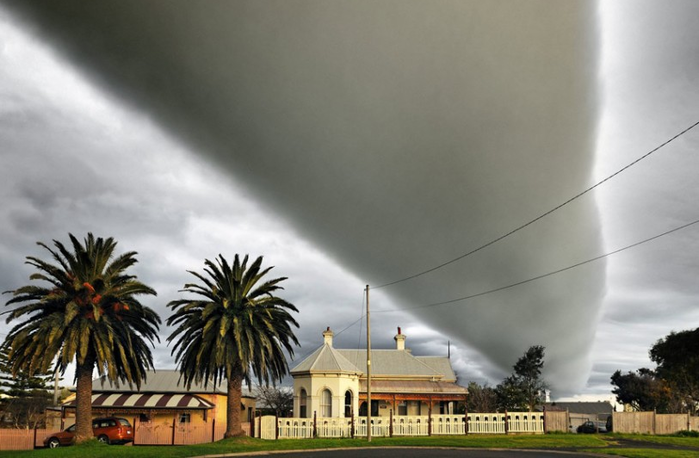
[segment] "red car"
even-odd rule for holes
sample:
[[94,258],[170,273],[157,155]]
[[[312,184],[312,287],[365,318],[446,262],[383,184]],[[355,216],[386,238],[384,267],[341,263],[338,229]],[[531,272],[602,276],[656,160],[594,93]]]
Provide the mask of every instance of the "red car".
[[[106,418],[101,418],[93,419],[92,424],[94,436],[101,442],[108,444],[125,444],[133,441],[133,429],[128,420],[116,417],[110,417]],[[75,425],[72,425],[63,431],[47,436],[44,442],[45,447],[54,448],[64,445],[72,445],[75,435]]]

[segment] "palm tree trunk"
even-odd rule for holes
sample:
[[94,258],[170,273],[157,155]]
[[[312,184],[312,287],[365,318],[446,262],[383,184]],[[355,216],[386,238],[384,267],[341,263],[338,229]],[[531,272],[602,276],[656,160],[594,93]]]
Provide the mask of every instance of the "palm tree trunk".
[[84,364],[78,364],[76,371],[77,384],[76,389],[76,433],[75,440],[77,444],[93,438],[91,401],[92,393],[92,374],[94,366],[94,358],[91,354],[86,357]]
[[224,438],[240,436],[244,435],[241,425],[240,417],[242,397],[242,387],[243,377],[242,372],[237,366],[232,372],[232,376],[228,378],[227,414],[227,426]]

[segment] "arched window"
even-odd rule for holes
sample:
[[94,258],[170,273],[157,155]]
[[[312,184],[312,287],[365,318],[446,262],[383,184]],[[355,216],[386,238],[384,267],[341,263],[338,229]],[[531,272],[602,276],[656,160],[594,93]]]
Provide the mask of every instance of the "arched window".
[[299,416],[302,418],[307,418],[307,394],[305,389],[301,389],[299,399],[299,410],[300,408]]
[[352,415],[352,392],[348,389],[345,394],[345,401],[344,406],[345,404],[344,413],[345,417],[351,417]]
[[332,395],[330,390],[326,389],[322,391],[321,396],[320,408],[321,416],[325,418],[329,418],[332,417]]

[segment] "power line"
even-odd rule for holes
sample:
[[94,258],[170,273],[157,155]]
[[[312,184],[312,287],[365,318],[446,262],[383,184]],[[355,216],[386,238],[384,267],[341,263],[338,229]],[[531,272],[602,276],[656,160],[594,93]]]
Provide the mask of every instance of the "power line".
[[[417,309],[428,308],[446,305],[487,295],[539,280],[551,276],[582,266],[644,244],[673,233],[684,229],[699,223],[699,219],[662,233],[619,249],[595,257],[560,269],[511,284],[486,291],[450,300],[407,308],[401,308],[401,312]],[[374,313],[389,313],[394,312],[394,310],[378,310]]]
[[447,266],[478,252],[500,241],[533,224],[583,196],[640,162],[699,125],[699,120],[693,124],[659,145],[640,157],[605,178],[565,201],[526,223],[468,252],[448,261],[428,269],[406,277],[377,286],[372,286],[371,289],[378,289],[390,286],[417,278]]

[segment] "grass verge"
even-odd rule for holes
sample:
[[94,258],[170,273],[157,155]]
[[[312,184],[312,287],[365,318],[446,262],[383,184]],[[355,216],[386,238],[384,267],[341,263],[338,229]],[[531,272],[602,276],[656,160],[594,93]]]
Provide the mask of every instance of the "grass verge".
[[[374,438],[371,443],[361,439],[320,439],[265,441],[246,437],[229,439],[213,443],[185,446],[108,446],[94,441],[78,446],[22,451],[8,451],[0,452],[0,458],[122,458],[136,458],[157,457],[180,458],[209,455],[218,455],[230,453],[248,453],[264,451],[304,450],[377,446],[440,447],[526,449],[558,449],[587,451],[612,455],[635,457],[668,457],[672,458],[697,457],[698,451],[654,449],[658,444],[679,447],[699,447],[699,438],[661,436],[548,434],[529,436],[503,435],[483,436],[453,436]],[[641,441],[632,448],[616,449],[607,447],[619,439]],[[642,443],[648,443],[649,449],[644,448]]]

